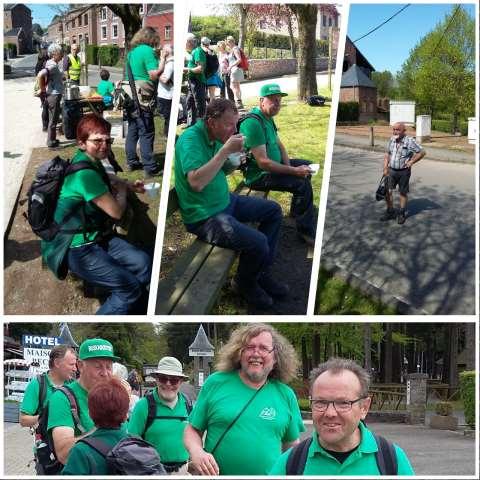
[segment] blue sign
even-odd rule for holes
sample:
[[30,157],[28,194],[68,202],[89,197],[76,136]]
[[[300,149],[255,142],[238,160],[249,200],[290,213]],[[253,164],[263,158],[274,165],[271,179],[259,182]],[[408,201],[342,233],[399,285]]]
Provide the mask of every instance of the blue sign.
[[23,334],[22,337],[22,345],[25,347],[29,347],[47,349],[51,349],[57,345],[61,344],[60,337],[50,337],[37,335],[27,334]]

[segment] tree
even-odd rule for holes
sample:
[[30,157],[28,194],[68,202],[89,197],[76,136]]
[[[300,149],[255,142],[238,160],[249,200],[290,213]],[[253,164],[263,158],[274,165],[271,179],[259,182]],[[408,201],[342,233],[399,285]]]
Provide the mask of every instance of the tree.
[[316,32],[317,14],[318,5],[314,4],[288,4],[288,6],[296,16],[298,28],[298,40],[299,44],[298,51],[298,82],[297,95],[299,100],[306,100],[309,96],[318,94],[316,78]]
[[382,72],[372,72],[371,77],[373,82],[377,88],[377,93],[380,98],[393,98],[395,91],[394,84],[395,80],[391,72],[386,70]]
[[142,26],[142,19],[140,15],[140,7],[143,5],[138,3],[136,4],[109,4],[101,5],[107,7],[122,20],[125,32],[125,50],[129,50],[130,43],[134,35]]
[[437,27],[421,39],[412,51],[409,57],[403,65],[397,77],[400,92],[403,97],[415,100],[422,108],[433,116],[438,113],[447,113],[452,115],[454,132],[458,129],[458,119],[474,115],[475,109],[475,20],[469,16],[465,9],[458,5],[445,18]]

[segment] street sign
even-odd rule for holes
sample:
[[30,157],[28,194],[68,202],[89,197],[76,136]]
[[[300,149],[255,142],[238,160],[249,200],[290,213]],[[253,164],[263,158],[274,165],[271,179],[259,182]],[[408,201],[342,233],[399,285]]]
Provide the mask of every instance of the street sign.
[[57,345],[61,344],[59,337],[53,337],[43,336],[28,334],[23,334],[22,337],[22,344],[24,347],[43,348],[51,349]]

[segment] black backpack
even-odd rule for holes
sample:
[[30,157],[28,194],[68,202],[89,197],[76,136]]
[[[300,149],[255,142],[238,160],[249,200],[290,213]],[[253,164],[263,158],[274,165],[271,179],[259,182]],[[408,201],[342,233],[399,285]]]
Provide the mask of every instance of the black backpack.
[[217,72],[218,72],[219,68],[219,62],[218,58],[216,54],[212,52],[206,52],[206,59],[205,76],[207,79]]
[[307,102],[309,106],[324,106],[326,99],[325,97],[318,95],[312,95],[307,98]]
[[[57,460],[55,453],[53,439],[51,434],[48,430],[48,420],[49,404],[47,401],[47,405],[43,408],[35,434],[35,439],[36,449],[35,454],[36,468],[38,475],[58,475],[65,466]],[[74,423],[74,428],[77,428],[82,434],[86,432],[80,421],[80,413],[78,403],[73,392],[69,387],[64,385],[55,389],[62,391],[66,396],[69,402],[72,416]]]
[[74,164],[57,156],[56,157],[42,164],[39,168],[27,194],[27,214],[25,215],[34,233],[38,236],[47,241],[52,241],[60,231],[67,233],[81,233],[85,228],[70,230],[62,229],[62,226],[68,222],[78,210],[74,209],[65,216],[61,223],[54,222],[54,216],[59,196],[64,180],[67,176],[84,169],[95,169],[88,161],[81,161]]
[[46,397],[47,389],[47,382],[46,378],[47,372],[45,372],[36,376],[37,380],[39,384],[38,407],[35,413],[35,415],[39,415],[39,420],[41,416],[42,416],[45,405],[44,405]]
[[[107,475],[129,475],[133,476],[158,475],[166,475],[167,473],[162,464],[157,451],[152,445],[143,439],[137,436],[129,436],[122,439],[112,448],[108,445],[98,438],[92,438],[88,436],[78,441],[86,444],[105,458],[107,465]],[[91,472],[94,476],[98,472]]]
[[[378,450],[375,454],[375,457],[380,474],[381,475],[392,475],[394,476],[398,474],[398,467],[396,453],[393,444],[383,437],[372,432],[377,443]],[[286,464],[286,475],[303,475],[306,463],[309,448],[312,442],[312,437],[310,436],[293,447]]]
[[151,391],[145,395],[147,401],[148,409],[148,413],[142,437],[143,438],[155,419],[174,420],[185,421],[192,410],[193,404],[191,398],[182,392],[179,393],[184,399],[187,412],[187,416],[156,416],[156,404],[154,396],[152,391]]

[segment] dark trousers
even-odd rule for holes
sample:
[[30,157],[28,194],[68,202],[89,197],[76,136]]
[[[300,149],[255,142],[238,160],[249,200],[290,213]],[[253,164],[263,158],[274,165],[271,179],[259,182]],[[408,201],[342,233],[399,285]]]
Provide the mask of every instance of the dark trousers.
[[[303,178],[285,174],[268,173],[249,186],[254,190],[266,191],[268,190],[284,192],[289,192],[293,194],[291,202],[291,214],[296,220],[296,225],[299,232],[314,236],[315,234],[315,215],[313,201],[313,194],[311,182],[311,176]],[[290,159],[291,166],[309,165],[311,162],[305,160],[295,159]]]
[[193,78],[189,80],[189,95],[194,98],[187,101],[190,106],[193,107],[192,114],[192,119],[191,124],[195,123],[197,119],[201,119],[205,116],[206,104],[206,85],[197,79]]
[[56,127],[58,122],[61,109],[60,107],[61,99],[61,95],[47,95],[46,100],[48,111],[48,121],[47,142],[47,146],[51,146],[54,145],[56,138]]
[[172,102],[172,100],[170,99],[166,99],[158,97],[157,99],[157,103],[158,109],[160,113],[164,119],[164,136],[168,136],[169,125]]
[[230,74],[223,74],[222,77],[223,81],[223,85],[220,89],[220,96],[221,98],[225,98],[225,90],[227,93],[228,99],[233,102],[234,102],[234,95],[233,91],[230,86]]
[[96,313],[98,315],[117,315],[137,313],[145,314],[148,297],[147,288],[150,283],[152,259],[147,253],[137,248],[119,237],[113,236],[98,243],[93,243],[79,247],[69,249],[68,258],[69,269],[76,275],[89,283],[106,288],[110,291],[110,295]]
[[42,126],[43,130],[47,131],[48,129],[49,118],[48,103],[45,99],[41,99],[41,107],[42,113],[41,111]]
[[127,115],[128,129],[125,146],[127,162],[132,167],[137,166],[140,162],[137,153],[137,143],[139,143],[141,156],[144,169],[147,173],[158,173],[158,168],[154,159],[153,152],[154,139],[155,135],[154,119],[152,111],[143,111],[143,115],[133,119],[132,115]]
[[[237,280],[240,285],[251,286],[261,272],[266,270],[273,263],[282,219],[282,212],[280,206],[272,201],[248,196],[231,194],[229,206],[223,211],[211,217],[204,221],[193,224],[185,225],[188,231],[198,236],[201,240],[214,245],[240,252],[240,258],[237,273]],[[245,224],[249,222],[259,223],[258,230]]]

